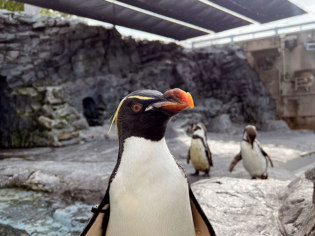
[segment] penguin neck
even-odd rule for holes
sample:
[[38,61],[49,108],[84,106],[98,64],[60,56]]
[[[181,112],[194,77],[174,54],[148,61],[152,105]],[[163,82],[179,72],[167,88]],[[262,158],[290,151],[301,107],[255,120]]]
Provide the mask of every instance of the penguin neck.
[[198,137],[202,139],[207,139],[205,137],[205,133],[202,129],[198,129],[193,132],[193,136],[196,136],[196,139]]
[[242,142],[243,143],[249,145],[253,150],[254,148],[255,139],[252,144],[248,139],[244,139],[243,137]]
[[140,137],[133,136],[128,138],[123,141],[122,145],[120,145],[121,149],[119,153],[120,164],[124,162],[124,166],[128,166],[139,165],[145,165],[147,166],[162,163],[168,159],[174,159],[170,152],[167,145],[164,137],[158,141],[154,141]]
[[244,131],[242,141],[249,143],[250,143],[248,137],[247,133],[245,132]]
[[165,118],[164,115],[162,118],[152,121],[143,120],[139,119],[137,125],[131,125],[130,123],[134,121],[123,120],[118,122],[118,129],[119,143],[123,144],[126,139],[132,137],[141,137],[147,140],[158,141],[162,139],[165,135],[165,133],[169,117]]

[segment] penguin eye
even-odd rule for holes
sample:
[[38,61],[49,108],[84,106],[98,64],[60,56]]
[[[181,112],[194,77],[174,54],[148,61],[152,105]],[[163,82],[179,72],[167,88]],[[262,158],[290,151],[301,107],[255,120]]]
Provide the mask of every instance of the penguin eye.
[[138,103],[132,105],[132,109],[134,112],[138,112],[142,109],[142,105]]

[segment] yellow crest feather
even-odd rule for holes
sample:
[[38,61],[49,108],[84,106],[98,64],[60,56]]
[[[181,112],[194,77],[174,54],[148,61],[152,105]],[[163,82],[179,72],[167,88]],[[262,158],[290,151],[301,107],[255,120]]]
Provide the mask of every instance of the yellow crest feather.
[[117,128],[117,116],[119,111],[122,104],[126,98],[122,99],[118,106],[114,115],[112,118],[111,124],[108,132],[108,135],[110,131],[114,122],[115,122],[115,127],[116,127],[115,131]]
[[128,99],[131,98],[136,98],[142,100],[150,100],[155,98],[150,97],[140,96],[134,95],[136,96],[129,96]]

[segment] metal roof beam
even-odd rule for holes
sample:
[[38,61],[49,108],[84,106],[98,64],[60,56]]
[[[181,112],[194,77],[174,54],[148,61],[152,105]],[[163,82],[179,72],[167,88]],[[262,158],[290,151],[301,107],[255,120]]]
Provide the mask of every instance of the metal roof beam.
[[249,22],[255,24],[260,24],[259,22],[245,16],[238,13],[227,8],[221,6],[217,4],[207,0],[198,0],[198,1],[210,6],[227,13],[241,19]]
[[211,34],[215,33],[215,32],[198,26],[185,22],[169,17],[155,13],[150,11],[133,6],[119,1],[113,0],[103,0],[105,1],[119,6],[127,8],[134,11],[149,15],[157,18],[171,22],[177,24],[190,28],[196,30],[206,33]]

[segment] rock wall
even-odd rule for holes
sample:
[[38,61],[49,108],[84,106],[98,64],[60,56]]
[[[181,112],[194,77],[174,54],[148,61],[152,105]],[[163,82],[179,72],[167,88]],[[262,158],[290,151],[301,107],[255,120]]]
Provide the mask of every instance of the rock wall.
[[[175,44],[165,44],[158,42],[136,41],[130,38],[122,38],[116,30],[99,27],[91,27],[79,22],[44,16],[31,16],[16,12],[0,11],[0,27],[3,33],[0,34],[0,131],[1,147],[8,147],[13,146],[8,142],[2,141],[12,138],[12,133],[27,132],[25,127],[32,126],[32,119],[22,121],[17,115],[17,102],[12,95],[17,90],[25,87],[34,88],[48,86],[59,86],[63,88],[65,101],[79,112],[85,115],[90,125],[102,125],[105,119],[112,114],[120,99],[128,93],[134,90],[143,88],[164,91],[170,88],[179,87],[185,90],[189,90],[195,99],[196,109],[187,113],[195,121],[203,121],[211,131],[216,125],[211,120],[222,116],[233,122],[250,122],[259,126],[271,119],[275,119],[275,106],[263,84],[249,66],[241,49],[236,46],[215,47],[205,50],[187,50]],[[25,143],[20,146],[35,146]]]
[[[282,235],[292,235],[296,236],[301,235],[308,235],[310,236],[315,235],[315,205],[312,200],[314,190],[312,181],[308,180],[303,173],[303,175],[299,177],[290,183],[284,193],[283,202],[281,207],[279,210],[279,221],[281,225],[280,232],[281,230]],[[315,176],[315,167],[305,172]]]
[[2,97],[11,99],[12,103],[8,103],[11,107],[5,107],[6,103],[4,103],[2,109],[6,109],[9,113],[3,112],[0,114],[0,118],[4,120],[5,126],[0,126],[1,138],[0,143],[6,147],[20,147],[43,146],[62,146],[81,142],[80,141],[79,136],[79,130],[88,128],[87,122],[81,114],[77,112],[77,110],[69,105],[64,99],[62,89],[61,87],[51,87],[47,86],[43,87],[28,87],[25,86],[14,89],[8,96],[5,92]]

